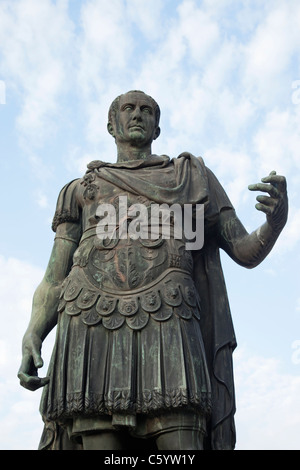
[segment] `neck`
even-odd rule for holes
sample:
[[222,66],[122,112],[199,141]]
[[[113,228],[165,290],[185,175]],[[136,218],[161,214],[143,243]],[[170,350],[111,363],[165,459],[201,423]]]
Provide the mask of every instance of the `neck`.
[[117,155],[118,153],[117,161],[120,162],[128,161],[133,160],[144,160],[151,155],[152,151],[151,149],[151,145],[148,145],[140,148],[135,145],[136,146],[132,146],[129,144],[123,144],[117,146]]

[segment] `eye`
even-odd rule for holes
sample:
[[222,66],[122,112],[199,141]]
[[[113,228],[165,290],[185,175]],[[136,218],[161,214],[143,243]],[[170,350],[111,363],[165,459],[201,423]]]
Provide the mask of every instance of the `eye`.
[[128,104],[124,106],[123,109],[123,110],[128,111],[126,110],[130,111],[133,110],[133,105]]
[[149,114],[152,114],[152,112],[151,108],[145,107],[142,109],[143,113]]

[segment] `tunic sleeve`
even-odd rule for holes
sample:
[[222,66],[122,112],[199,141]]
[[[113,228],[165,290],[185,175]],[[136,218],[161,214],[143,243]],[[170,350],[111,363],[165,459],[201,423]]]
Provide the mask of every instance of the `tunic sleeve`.
[[65,185],[60,192],[57,202],[56,209],[53,220],[52,225],[52,229],[55,233],[58,225],[64,222],[72,222],[79,223],[81,216],[81,209],[78,202],[77,196],[77,192],[79,179],[76,179]]
[[206,172],[208,180],[210,198],[209,196],[210,207],[209,212],[210,216],[218,215],[223,209],[233,209],[233,206],[227,194],[217,178],[214,174],[210,169],[206,167]]

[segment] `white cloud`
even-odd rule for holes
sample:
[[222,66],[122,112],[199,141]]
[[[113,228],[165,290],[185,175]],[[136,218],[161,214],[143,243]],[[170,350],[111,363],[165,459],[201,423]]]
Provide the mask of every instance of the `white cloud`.
[[[140,72],[135,79],[134,83],[144,83],[145,90],[160,102],[165,109],[171,109],[175,116],[174,121],[177,126],[177,118],[176,113],[181,113],[181,122],[188,118],[188,114],[182,109],[184,104],[197,106],[198,114],[203,105],[202,96],[197,96],[204,91],[200,87],[202,68],[204,73],[206,61],[210,62],[215,47],[219,46],[219,31],[217,22],[212,20],[208,14],[194,2],[188,0],[180,3],[175,13],[165,23],[160,41],[148,50],[142,61]],[[197,66],[201,68],[201,73],[195,73]],[[194,115],[192,110],[190,121]]]
[[40,190],[36,193],[36,198],[38,206],[43,209],[48,208],[48,199],[46,195]]
[[292,205],[289,209],[289,214],[287,223],[284,229],[276,243],[275,247],[274,247],[272,252],[272,256],[277,256],[278,254],[282,255],[286,255],[288,253],[292,253],[297,247],[300,241],[300,211],[299,207],[296,207]]
[[[300,364],[300,340],[298,339],[299,340],[294,340],[291,347],[292,347],[293,351],[291,358],[293,364],[298,365]],[[298,303],[297,301],[298,306],[297,310],[300,310],[300,299],[298,299]]]
[[283,111],[273,110],[266,114],[265,120],[256,134],[253,139],[254,149],[258,155],[259,171],[267,174],[272,170],[276,170],[278,174],[291,174],[300,169],[300,156],[299,152],[300,144],[300,136],[299,132],[300,120],[300,107],[294,106],[291,110],[287,109]]
[[112,0],[108,3],[103,0],[94,0],[89,2],[85,2],[82,7],[81,12],[82,30],[83,34],[82,41],[81,54],[82,65],[87,60],[90,67],[91,65],[90,76],[93,79],[101,79],[107,73],[107,69],[100,67],[105,65],[109,70],[118,69],[125,67],[133,44],[133,39],[128,27],[126,11],[123,3],[118,0]]
[[[125,91],[123,87],[127,83],[128,77],[136,66],[131,66],[131,60],[134,55],[135,46],[130,26],[130,21],[126,7],[120,0],[113,0],[109,2],[102,0],[94,0],[89,2],[84,2],[81,9],[81,29],[76,41],[76,46],[78,50],[77,80],[80,98],[86,118],[85,127],[85,132],[88,143],[98,146],[103,143],[103,134],[106,130],[108,108],[114,98]],[[124,85],[119,88],[122,81]]]
[[37,450],[43,427],[43,424],[40,416],[38,410],[40,395],[39,391],[35,394],[26,390],[16,393],[14,385],[6,382],[4,385],[6,394],[3,394],[0,388],[0,400],[6,405],[0,411],[1,426],[0,427],[0,446],[1,450]]
[[263,19],[258,25],[254,34],[244,48],[245,56],[244,79],[245,86],[247,90],[256,96],[256,101],[260,106],[274,104],[287,92],[288,83],[284,89],[282,86],[282,80],[286,80],[286,73],[295,53],[299,55],[299,18],[300,10],[298,2],[293,1],[288,3],[276,2],[265,10],[265,15]]
[[244,450],[299,450],[300,406],[299,402],[300,384],[300,376],[289,374],[284,372],[282,365],[278,359],[253,356],[245,349],[239,347],[235,357],[235,373],[237,404],[236,424],[237,428],[237,449]]
[[55,3],[48,0],[38,2],[34,0],[22,0],[15,2],[5,1],[0,4],[0,51],[2,55],[1,72],[6,77],[8,89],[18,88],[22,101],[22,108],[17,120],[17,124],[22,134],[24,145],[28,146],[28,138],[30,138],[30,146],[40,144],[44,139],[49,137],[55,128],[53,119],[59,109],[59,101],[60,93],[67,88],[66,71],[70,65],[69,57],[70,53],[69,45],[72,37],[72,25],[67,15],[67,0],[61,0]]
[[108,152],[104,152],[100,156],[98,152],[87,152],[80,147],[72,147],[69,151],[68,155],[66,155],[64,159],[64,163],[66,167],[70,172],[74,172],[78,178],[86,172],[88,163],[94,160],[112,161],[116,161],[115,154],[115,150],[112,155]]
[[238,61],[241,60],[239,43],[234,38],[226,39],[220,38],[217,45],[212,54],[207,60],[203,69],[203,73],[202,86],[210,90],[219,96],[220,90],[222,91],[226,82],[232,78],[232,72],[236,69]]
[[37,286],[42,279],[43,273],[41,269],[30,264],[14,258],[10,258],[6,259],[2,254],[0,257],[0,271],[1,275],[0,292],[1,314],[1,324],[6,326],[2,329],[1,338],[1,343],[2,347],[10,361],[5,365],[9,368],[13,365],[16,373],[16,361],[20,360],[21,348],[21,339],[24,333],[30,318],[32,299],[34,291]]
[[[30,317],[33,292],[44,275],[41,269],[23,261],[13,258],[6,258],[0,255],[0,267],[1,279],[0,288],[1,322],[2,328],[0,336],[0,351],[1,355],[0,368],[1,379],[0,386],[0,445],[2,450],[37,448],[42,428],[42,424],[38,409],[39,405],[40,392],[32,393],[22,388],[19,384],[17,374],[21,361],[21,351],[22,339],[28,324]],[[45,347],[45,357],[49,359],[50,353]]]
[[253,178],[253,165],[250,156],[247,154],[242,152],[238,152],[216,147],[217,148],[212,148],[206,151],[205,156],[205,162],[208,167],[213,170],[217,177],[222,182],[226,182],[226,191],[234,206],[234,207],[238,208],[242,202],[247,200],[249,196],[248,186],[251,182],[251,178]]
[[132,22],[141,32],[149,41],[155,41],[159,38],[163,37],[164,25],[161,20],[161,14],[164,4],[164,0],[153,0],[150,2],[142,2],[139,0],[129,0],[127,4],[128,17]]
[[[186,44],[186,49],[191,57],[191,59],[195,65],[203,65],[203,63],[208,56],[214,52],[214,47],[219,43],[220,35],[217,22],[211,19],[210,15],[201,8],[196,6],[194,1],[188,0],[182,2],[178,8],[179,16],[179,25],[178,29],[174,30],[174,35],[177,35],[181,40],[182,44]],[[174,48],[174,54],[176,53],[176,49]]]
[[[151,8],[143,8],[143,17],[140,5],[133,16],[134,6],[142,4],[129,2],[126,7],[117,0],[108,3],[95,0],[84,5],[81,11],[82,21],[82,29],[79,45],[80,56],[79,85],[83,92],[85,109],[88,117],[86,128],[88,141],[95,145],[107,147],[102,133],[105,132],[107,111],[112,99],[119,94],[133,88],[139,88],[152,95],[162,107],[166,121],[177,131],[183,122],[188,135],[199,133],[211,104],[213,89],[208,94],[201,84],[201,76],[189,71],[196,67],[206,67],[206,61],[210,62],[213,50],[220,42],[218,23],[192,1],[183,1],[173,16],[163,23],[158,15],[162,7],[162,2],[157,1]],[[143,38],[148,40],[151,45],[144,53],[139,50],[139,46],[135,41],[131,25],[138,27]],[[218,56],[223,68],[228,71],[221,52]],[[154,28],[155,32],[153,38],[150,31]],[[215,74],[220,73],[215,64]],[[227,58],[233,49],[229,47]],[[199,34],[193,34],[196,28]]]

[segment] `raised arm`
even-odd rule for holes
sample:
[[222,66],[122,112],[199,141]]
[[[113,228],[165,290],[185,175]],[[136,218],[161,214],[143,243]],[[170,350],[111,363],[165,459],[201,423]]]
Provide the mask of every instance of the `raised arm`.
[[230,257],[243,266],[249,268],[253,268],[262,262],[272,249],[287,220],[288,208],[288,202],[286,185],[286,181],[283,176],[277,175],[273,170],[268,177],[262,179],[262,183],[252,185],[248,186],[251,191],[262,191],[269,195],[261,195],[257,196],[257,201],[256,208],[266,214],[266,222],[256,230],[250,234],[246,230],[243,225],[237,217],[234,210],[225,210],[221,212],[219,229],[220,239],[220,246],[227,252]]
[[46,377],[38,378],[37,369],[43,366],[43,362],[41,352],[42,343],[45,338],[57,323],[57,310],[61,286],[64,280],[70,271],[72,264],[73,255],[78,245],[80,234],[80,224],[65,222],[57,227],[55,241],[45,275],[42,281],[36,290],[33,299],[32,312],[29,324],[24,336],[22,346],[22,352],[23,356],[21,365],[18,374],[21,386],[33,391],[45,385],[50,380]]

